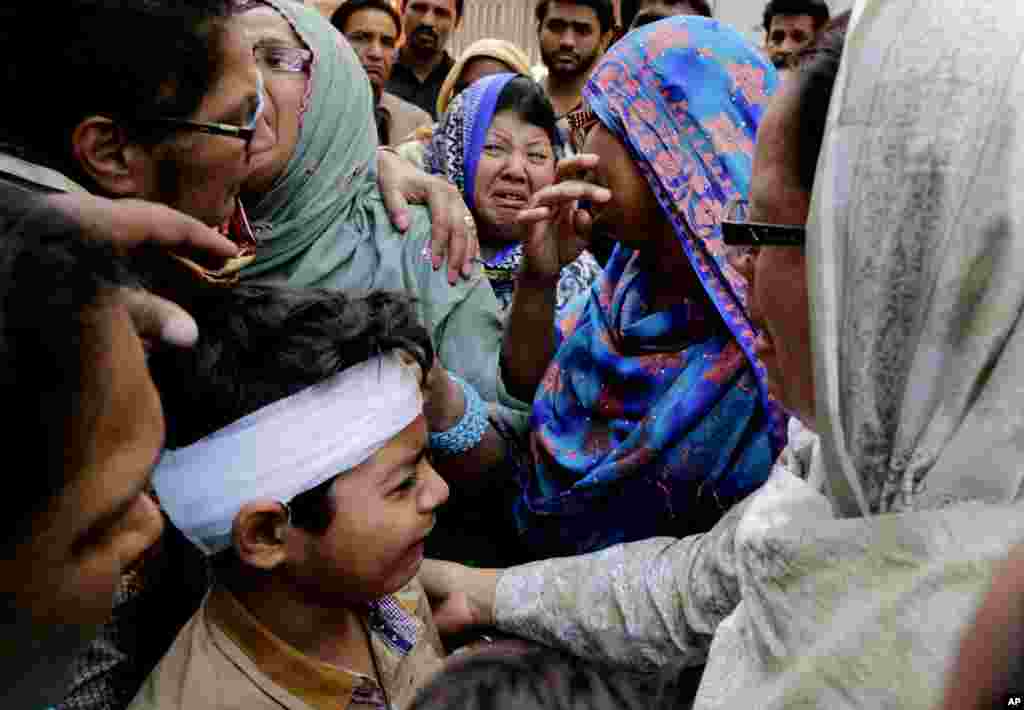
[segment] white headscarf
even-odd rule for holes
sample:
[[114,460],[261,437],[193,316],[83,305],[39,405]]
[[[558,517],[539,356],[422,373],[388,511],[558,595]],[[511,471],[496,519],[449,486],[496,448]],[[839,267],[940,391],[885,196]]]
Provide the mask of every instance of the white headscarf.
[[827,496],[779,468],[750,502],[734,538],[740,605],[716,629],[694,710],[729,708],[892,708],[930,710],[940,701],[947,671],[996,564],[1024,534],[1024,511],[1017,505],[1024,463],[1024,258],[1024,5],[1006,0],[858,0],[834,93],[812,201],[806,246],[820,450],[811,481],[822,484]]
[[369,459],[422,413],[423,401],[416,368],[404,363],[396,351],[348,368],[320,383],[264,407],[189,446],[165,452],[152,478],[159,501],[175,525],[206,554],[211,555],[230,547],[233,518],[246,503],[259,499],[270,499],[284,503]]
[[1010,502],[1019,498],[1024,472],[1024,327],[1019,322],[1024,304],[1024,76],[1021,72],[1024,5],[1004,0],[919,0],[915,2],[861,2],[857,27],[849,36],[817,174],[809,224],[807,252],[819,433],[834,500],[841,515],[938,508],[956,501]]

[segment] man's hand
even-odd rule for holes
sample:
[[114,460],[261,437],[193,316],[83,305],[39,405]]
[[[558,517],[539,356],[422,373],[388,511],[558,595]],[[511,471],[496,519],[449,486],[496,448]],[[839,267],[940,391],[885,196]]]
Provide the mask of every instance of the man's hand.
[[440,268],[447,253],[449,282],[454,285],[460,273],[467,279],[472,273],[474,260],[479,258],[480,251],[475,223],[457,188],[440,177],[428,175],[391,151],[378,150],[379,186],[385,206],[395,227],[404,232],[409,226],[408,204],[425,204],[430,211],[432,226],[431,248],[433,268]]
[[[134,199],[112,200],[84,193],[67,193],[47,197],[47,202],[69,215],[81,226],[84,236],[93,240],[109,242],[123,251],[145,245],[156,245],[191,254],[202,253],[217,260],[236,256],[239,248],[222,235],[193,218],[163,205]],[[180,347],[191,347],[198,339],[198,328],[193,318],[178,305],[141,289],[124,289],[123,297],[139,336],[149,345],[156,340]]]
[[237,255],[238,247],[220,233],[189,216],[163,205],[136,199],[112,200],[85,193],[63,193],[46,197],[49,203],[68,214],[81,226],[85,235],[98,241],[106,241],[119,248],[128,249],[147,244],[154,244],[183,252],[203,252],[207,254],[206,261],[211,257],[226,259]]
[[477,627],[493,626],[495,595],[499,570],[470,568],[456,563],[427,559],[422,563],[418,576],[431,602],[434,619],[439,631],[444,634],[455,634]]
[[138,334],[148,349],[157,341],[177,347],[191,347],[196,343],[199,333],[197,324],[190,314],[174,303],[143,289],[123,289],[122,297]]

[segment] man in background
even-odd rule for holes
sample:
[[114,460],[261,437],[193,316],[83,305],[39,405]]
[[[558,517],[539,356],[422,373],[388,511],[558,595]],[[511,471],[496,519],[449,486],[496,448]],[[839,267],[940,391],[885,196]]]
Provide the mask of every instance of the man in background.
[[548,75],[541,81],[560,118],[580,106],[582,88],[596,62],[608,47],[614,35],[614,11],[610,0],[540,0],[535,11],[541,56]]
[[830,16],[829,8],[823,0],[770,0],[765,8],[763,22],[766,34],[764,52],[772,63],[779,68],[790,67],[801,50],[809,46],[828,21]]
[[436,102],[443,83],[454,62],[447,49],[452,31],[457,28],[463,15],[464,0],[402,0],[402,22],[406,40],[400,51],[398,61],[386,86],[387,91],[417,106],[436,119]]
[[712,18],[712,12],[707,0],[622,0],[620,8],[623,27],[631,30],[668,17],[678,15],[697,15]]
[[385,87],[392,74],[401,35],[401,18],[388,0],[347,0],[331,15],[331,22],[348,40],[359,58],[369,78],[373,91],[375,103],[375,115],[380,145],[394,145],[407,139],[415,129],[432,123],[431,116],[420,108],[386,91]]

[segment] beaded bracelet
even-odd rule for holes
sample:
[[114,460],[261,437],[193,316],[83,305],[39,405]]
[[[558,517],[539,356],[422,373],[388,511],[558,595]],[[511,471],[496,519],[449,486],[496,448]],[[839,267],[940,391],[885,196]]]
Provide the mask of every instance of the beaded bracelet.
[[459,422],[453,427],[443,432],[429,434],[429,447],[441,456],[460,454],[477,446],[483,438],[488,422],[486,404],[474,388],[462,379],[449,373],[449,377],[461,386],[465,401],[465,410]]

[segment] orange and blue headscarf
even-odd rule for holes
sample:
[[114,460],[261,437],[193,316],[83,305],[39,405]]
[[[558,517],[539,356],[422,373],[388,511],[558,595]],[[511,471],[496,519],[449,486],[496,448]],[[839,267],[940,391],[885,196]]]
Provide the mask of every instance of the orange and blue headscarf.
[[646,276],[634,250],[619,244],[585,301],[567,310],[558,327],[560,344],[533,402],[529,466],[522,469],[515,513],[521,536],[531,556],[574,554],[656,535],[682,536],[708,529],[727,509],[762,485],[785,444],[786,418],[766,390],[763,366],[752,352],[755,334],[746,312],[746,283],[726,260],[719,222],[729,198],[748,195],[756,129],[776,84],[776,70],[731,27],[704,17],[673,17],[629,33],[602,58],[585,87],[583,98],[602,124],[623,142],[673,226],[702,288],[670,311],[649,313],[645,297]]

